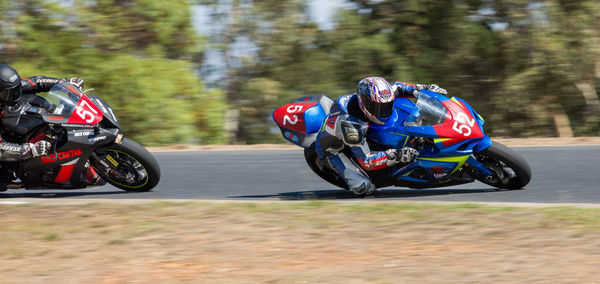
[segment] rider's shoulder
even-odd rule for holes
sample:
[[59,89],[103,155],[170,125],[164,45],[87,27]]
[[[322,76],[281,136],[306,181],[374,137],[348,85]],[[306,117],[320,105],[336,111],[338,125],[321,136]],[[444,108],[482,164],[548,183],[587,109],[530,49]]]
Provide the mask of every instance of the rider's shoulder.
[[336,101],[336,105],[338,105],[346,114],[348,111],[348,106],[351,101],[357,97],[357,95],[355,94],[350,94],[348,95],[344,95],[339,97]]

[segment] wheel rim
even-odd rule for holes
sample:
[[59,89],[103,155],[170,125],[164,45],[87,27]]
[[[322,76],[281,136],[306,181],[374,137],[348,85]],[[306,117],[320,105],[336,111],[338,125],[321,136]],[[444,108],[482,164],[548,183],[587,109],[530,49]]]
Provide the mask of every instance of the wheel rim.
[[118,164],[117,169],[115,170],[105,169],[104,176],[111,184],[127,188],[134,189],[142,187],[148,183],[149,177],[148,173],[144,166],[136,159],[132,156],[124,152],[112,149],[107,151],[107,154],[115,160]]

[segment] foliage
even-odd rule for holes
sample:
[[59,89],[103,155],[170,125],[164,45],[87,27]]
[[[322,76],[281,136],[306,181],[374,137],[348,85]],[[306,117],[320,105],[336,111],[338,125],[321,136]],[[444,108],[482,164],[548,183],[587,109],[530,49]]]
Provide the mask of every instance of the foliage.
[[[231,24],[221,32],[224,37],[233,35],[247,37],[260,49],[241,66],[229,66],[229,85],[227,95],[234,107],[242,108],[238,137],[240,141],[255,141],[260,137],[270,137],[269,127],[258,127],[261,118],[267,124],[272,104],[258,104],[252,111],[248,111],[248,101],[239,97],[239,90],[252,89],[260,94],[263,88],[256,88],[256,79],[267,81],[282,91],[276,95],[283,103],[307,94],[324,93],[334,98],[354,91],[357,82],[365,76],[382,76],[391,81],[398,80],[416,83],[436,83],[450,90],[450,94],[466,99],[486,118],[486,131],[491,135],[517,137],[571,135],[598,135],[600,131],[600,105],[596,90],[600,77],[599,19],[600,4],[596,1],[566,1],[550,0],[540,1],[510,0],[457,1],[409,0],[354,0],[337,14],[334,30],[321,30],[309,21],[305,1],[298,0],[256,1],[250,6],[234,1],[230,10],[235,12],[235,17],[227,18]],[[559,119],[567,119],[567,125],[559,125]],[[225,51],[233,45],[221,45]],[[262,101],[258,94],[255,103]]]
[[54,1],[33,0],[14,3],[11,7],[14,15],[1,30],[7,31],[11,25],[17,33],[2,39],[15,44],[1,50],[2,61],[12,64],[19,71],[21,76],[44,75],[62,78],[76,76],[86,80],[86,88],[95,88],[95,93],[111,104],[122,125],[125,134],[142,143],[150,145],[158,145],[180,143],[202,143],[207,144],[224,143],[223,127],[225,107],[225,100],[222,92],[215,90],[206,90],[194,72],[194,63],[200,49],[200,42],[191,29],[189,4],[186,0],[165,2],[148,0],[132,1],[116,1],[76,2],[73,7],[65,7]]
[[[345,7],[337,12],[333,29],[324,30],[312,21],[306,0],[194,0],[131,0],[65,1],[43,0],[0,1],[0,61],[16,65],[23,76],[46,75],[61,77],[80,76],[115,108],[128,135],[148,144],[195,143],[254,143],[283,141],[271,118],[272,111],[278,106],[304,95],[325,94],[333,98],[354,92],[358,81],[365,76],[382,76],[390,80],[417,83],[438,83],[453,95],[468,100],[486,119],[486,132],[493,136],[528,137],[532,136],[583,135],[600,135],[600,103],[597,90],[600,86],[600,5],[599,1],[525,0],[348,0]],[[207,7],[211,13],[209,34],[203,37],[195,34],[190,21],[192,4]],[[199,81],[198,74],[211,69],[208,60],[218,61],[217,73],[225,72],[225,77],[210,83],[211,90]],[[227,118],[234,121],[225,133],[225,113],[240,114]]]

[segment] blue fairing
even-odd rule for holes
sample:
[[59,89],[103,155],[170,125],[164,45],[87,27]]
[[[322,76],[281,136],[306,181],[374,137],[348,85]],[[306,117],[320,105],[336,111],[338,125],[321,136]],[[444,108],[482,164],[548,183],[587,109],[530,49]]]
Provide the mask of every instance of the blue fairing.
[[367,135],[371,140],[383,146],[388,146],[388,148],[398,148],[397,145],[406,145],[410,136],[403,124],[407,117],[416,110],[415,104],[407,98],[397,98],[394,102],[394,111],[390,119],[384,125],[372,124],[370,126]]
[[321,105],[318,104],[306,110],[305,114],[305,120],[306,132],[307,134],[314,133],[319,131],[324,119],[327,116]]
[[[395,108],[392,118],[386,123],[382,125],[371,124],[367,134],[368,138],[378,144],[379,148],[401,148],[409,144],[412,139],[418,137],[431,138],[434,142],[432,147],[419,149],[420,155],[413,163],[394,170],[394,176],[401,181],[424,183],[436,182],[441,183],[448,181],[448,177],[457,171],[468,161],[476,163],[469,158],[472,154],[488,148],[491,144],[491,140],[487,135],[477,138],[465,139],[445,145],[443,144],[453,137],[440,137],[432,125],[416,125],[406,126],[404,121],[424,110],[407,98],[397,98],[394,104]],[[482,117],[476,113],[474,109],[462,99],[454,98],[448,103],[451,99],[439,94],[427,91],[421,91],[438,105],[459,102],[470,111],[472,116],[482,133],[484,121]],[[488,174],[489,170],[479,164],[474,166],[482,172]],[[434,127],[442,127],[438,125]]]

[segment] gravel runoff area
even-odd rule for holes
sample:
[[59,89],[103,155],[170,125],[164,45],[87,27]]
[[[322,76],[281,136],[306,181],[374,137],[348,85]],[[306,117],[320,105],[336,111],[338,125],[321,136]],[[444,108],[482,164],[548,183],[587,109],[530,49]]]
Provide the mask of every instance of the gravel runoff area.
[[353,203],[338,203],[313,201],[257,203],[241,202],[181,202],[107,203],[94,201],[77,204],[28,204],[0,205],[0,235],[4,245],[0,246],[2,283],[349,283],[600,283],[600,209],[563,207],[522,208],[473,204]]
[[[492,138],[493,140],[508,146],[558,146],[581,145],[600,145],[600,137],[580,137],[564,138],[551,137],[547,138]],[[290,143],[284,144],[263,144],[241,145],[176,145],[161,147],[148,147],[149,150],[154,152],[167,151],[189,151],[212,150],[254,150],[258,149],[265,150],[288,149],[298,149],[299,147]]]

